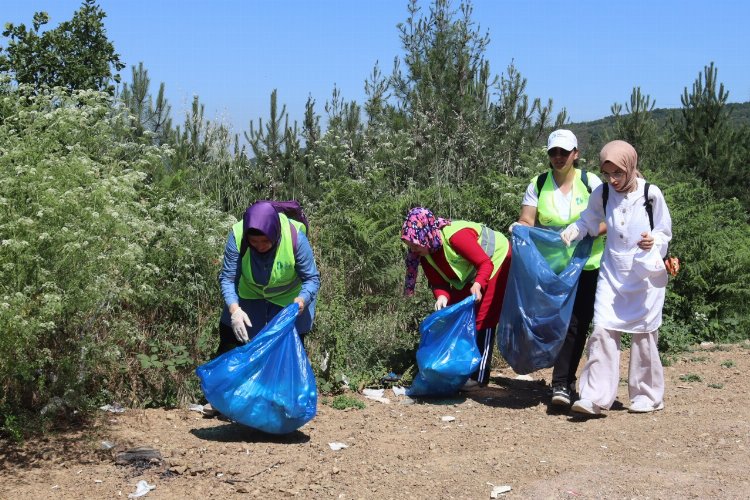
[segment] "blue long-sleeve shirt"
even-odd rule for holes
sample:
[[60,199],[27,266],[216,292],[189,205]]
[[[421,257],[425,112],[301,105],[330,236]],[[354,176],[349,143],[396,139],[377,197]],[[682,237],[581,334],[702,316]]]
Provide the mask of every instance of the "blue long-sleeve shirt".
[[[241,272],[241,261],[238,248],[233,231],[230,230],[225,247],[223,263],[219,276],[219,280],[225,305],[220,322],[231,326],[231,321],[228,306],[236,302],[248,315],[253,325],[249,330],[249,337],[253,336],[283,308],[262,299],[246,299],[240,298],[237,291]],[[297,230],[297,242],[294,250],[295,270],[302,283],[299,295],[305,302],[305,309],[297,319],[296,324],[299,333],[303,334],[311,330],[318,290],[320,286],[320,278],[309,241],[303,232]],[[277,247],[267,253],[259,253],[249,246],[250,262],[254,280],[260,285],[268,285]]]

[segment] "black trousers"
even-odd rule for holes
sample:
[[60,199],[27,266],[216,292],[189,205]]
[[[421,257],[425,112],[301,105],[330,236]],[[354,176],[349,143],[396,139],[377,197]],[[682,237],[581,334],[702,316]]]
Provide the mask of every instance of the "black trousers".
[[[231,326],[225,324],[220,321],[219,324],[219,345],[215,357],[217,357],[243,344],[237,341]],[[304,335],[300,335],[300,339],[304,345]]]
[[576,297],[570,322],[562,348],[554,365],[552,376],[552,386],[562,385],[567,387],[575,393],[576,374],[586,342],[587,335],[593,318],[596,287],[599,269],[586,271],[582,271],[578,283]]
[[483,386],[488,384],[490,376],[493,347],[495,339],[496,328],[490,327],[476,331],[476,340],[481,356],[479,368],[472,374],[470,378],[476,381]]

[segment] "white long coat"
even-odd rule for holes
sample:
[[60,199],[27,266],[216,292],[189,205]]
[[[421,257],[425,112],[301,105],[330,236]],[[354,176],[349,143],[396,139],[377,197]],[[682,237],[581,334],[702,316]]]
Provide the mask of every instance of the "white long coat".
[[651,232],[654,239],[654,246],[662,257],[666,256],[669,243],[672,237],[671,218],[662,191],[652,183],[649,187],[649,197],[652,201],[654,229],[651,230],[645,206],[644,189],[645,181],[639,177],[636,190],[630,193],[619,193],[609,186],[606,219],[602,205],[602,186],[597,187],[590,196],[588,206],[575,223],[580,231],[579,239],[588,234],[594,236],[598,234],[600,221],[605,220],[607,228],[607,236],[597,286],[593,324],[608,329],[631,333],[651,332],[658,329],[662,322],[662,311],[665,295],[665,287],[654,286],[652,279],[639,277],[633,268],[634,255],[640,250],[637,245],[643,232]]

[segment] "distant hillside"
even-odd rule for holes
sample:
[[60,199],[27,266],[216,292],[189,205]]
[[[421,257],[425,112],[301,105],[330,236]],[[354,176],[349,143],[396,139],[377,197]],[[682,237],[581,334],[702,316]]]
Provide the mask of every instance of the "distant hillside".
[[[567,128],[574,132],[578,139],[581,151],[588,151],[591,144],[597,146],[602,144],[604,140],[604,135],[607,130],[611,130],[613,124],[614,118],[611,116],[597,120],[568,124]],[[743,103],[731,103],[727,105],[731,111],[732,122],[736,125],[745,125],[750,126],[750,102]],[[660,108],[652,110],[652,115],[660,128],[666,125],[671,115],[678,120],[681,110],[678,108]]]

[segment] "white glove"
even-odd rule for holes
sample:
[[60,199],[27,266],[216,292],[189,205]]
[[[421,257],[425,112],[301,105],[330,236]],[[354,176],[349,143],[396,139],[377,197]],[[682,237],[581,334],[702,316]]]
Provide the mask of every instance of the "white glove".
[[434,307],[436,312],[446,307],[448,302],[448,298],[445,296],[440,295],[437,299]]
[[566,229],[561,232],[560,237],[564,244],[569,247],[572,241],[576,240],[580,234],[580,230],[576,224],[570,224]]
[[237,340],[242,343],[247,343],[249,339],[246,326],[253,326],[247,314],[242,309],[238,307],[231,316],[231,324],[233,332]]
[[518,222],[513,222],[508,228],[509,233],[511,233],[512,235],[513,229],[513,228],[517,226],[519,226],[523,225]]

